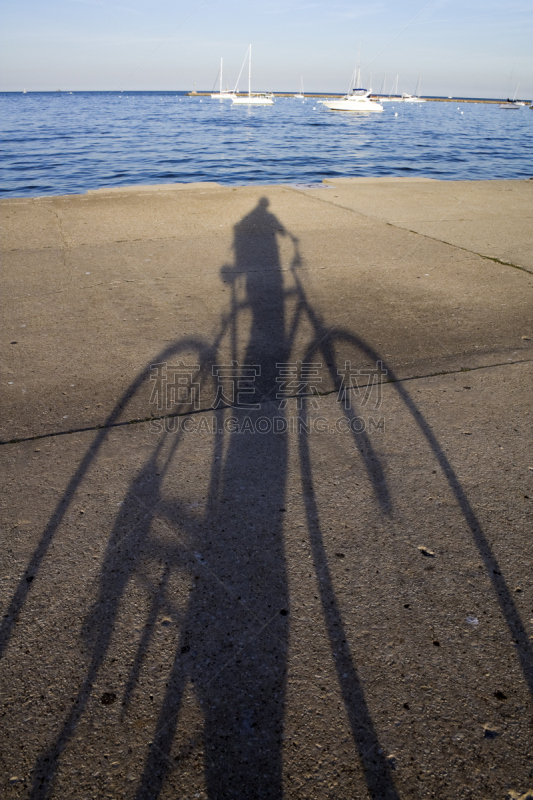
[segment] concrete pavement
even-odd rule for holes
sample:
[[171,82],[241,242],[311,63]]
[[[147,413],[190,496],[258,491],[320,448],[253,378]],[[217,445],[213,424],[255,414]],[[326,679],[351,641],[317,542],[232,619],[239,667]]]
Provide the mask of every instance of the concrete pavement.
[[109,798],[491,798],[520,797],[533,787],[533,596],[531,586],[531,325],[533,181],[447,182],[413,179],[338,179],[316,187],[187,185],[104,190],[77,196],[2,201],[4,286],[2,455],[5,473],[2,602],[3,793],[6,797]]

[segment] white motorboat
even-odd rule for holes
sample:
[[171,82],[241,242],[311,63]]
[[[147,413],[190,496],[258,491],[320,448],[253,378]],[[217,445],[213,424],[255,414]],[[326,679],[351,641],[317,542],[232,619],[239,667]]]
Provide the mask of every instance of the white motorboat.
[[419,75],[417,85],[414,96],[406,93],[402,93],[401,98],[400,98],[402,102],[417,103],[423,103],[427,101],[419,96],[420,92],[420,73]]
[[249,68],[248,95],[237,95],[237,85],[235,91],[235,92],[231,99],[234,105],[258,105],[269,106],[274,104],[273,96],[272,93],[256,93],[252,94],[251,89],[251,56],[252,52],[250,43],[248,51]]
[[423,103],[427,101],[423,98],[422,98],[415,96],[410,95],[406,93],[402,93],[401,97],[399,98],[401,102],[418,103]]
[[221,57],[220,74],[220,87],[219,92],[215,93],[215,92],[211,93],[211,98],[216,99],[232,99],[235,95],[235,93],[228,90],[227,86],[225,91],[222,89],[223,81],[223,76],[222,78],[223,70],[223,60]]
[[318,101],[331,110],[337,111],[360,112],[382,112],[384,109],[380,102],[370,99],[371,89],[365,89],[361,87],[361,74],[358,57],[358,63],[351,80],[347,94],[339,99],[324,101]]
[[380,102],[370,99],[370,91],[362,88],[354,89],[348,94],[336,100],[320,101],[327,108],[334,111],[363,112],[383,112],[383,107]]

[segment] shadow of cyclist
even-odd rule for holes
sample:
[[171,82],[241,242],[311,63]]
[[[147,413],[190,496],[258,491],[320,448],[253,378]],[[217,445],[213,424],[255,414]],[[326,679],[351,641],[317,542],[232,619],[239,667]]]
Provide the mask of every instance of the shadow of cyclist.
[[[218,413],[225,450],[214,462],[204,522],[195,545],[200,560],[199,575],[192,593],[178,648],[138,797],[156,798],[166,772],[185,681],[191,679],[203,707],[206,781],[209,798],[278,798],[282,796],[281,747],[286,679],[289,606],[283,538],[283,514],[287,479],[288,433],[272,431],[273,419],[283,415],[269,399],[276,386],[276,364],[289,361],[290,347],[285,334],[285,300],[277,237],[285,232],[275,216],[267,210],[268,200],[263,197],[253,211],[236,224],[234,238],[235,264],[222,270],[223,279],[231,283],[234,300],[243,294],[250,324],[247,344],[239,351],[237,309],[233,308],[231,364],[216,366],[221,390],[218,401],[233,405],[229,427],[227,414]],[[265,433],[253,433],[259,418]],[[232,431],[224,437],[224,425]]]
[[[127,708],[160,611],[172,605],[167,589],[171,570],[184,571],[194,562],[194,579],[173,660],[136,797],[140,800],[157,799],[174,764],[172,752],[186,685],[191,683],[203,709],[206,787],[211,800],[282,798],[282,743],[285,707],[290,612],[283,526],[288,478],[289,437],[286,412],[276,401],[278,368],[293,357],[296,324],[288,321],[288,300],[296,298],[296,305],[311,321],[331,372],[335,375],[334,352],[302,288],[286,287],[277,238],[289,234],[268,208],[268,199],[262,198],[254,209],[234,226],[234,265],[221,268],[221,279],[231,284],[231,308],[214,343],[197,342],[203,379],[216,377],[217,430],[213,446],[208,497],[203,516],[194,518],[185,511],[179,491],[163,493],[161,488],[180,455],[181,437],[177,435],[165,450],[171,435],[164,434],[131,485],[112,531],[99,582],[98,597],[86,620],[85,633],[91,655],[86,677],[55,742],[38,760],[31,798],[48,797],[61,756],[84,711],[112,642],[112,636],[128,585],[150,560],[164,563],[159,588],[150,599],[144,632],[126,684],[123,701]],[[321,600],[342,694],[370,793],[381,800],[397,800],[397,794],[370,715],[347,640],[329,572],[315,502],[308,448],[301,443],[301,470],[315,567],[321,586]],[[383,474],[369,441],[360,441],[367,472],[379,498],[383,496]],[[177,540],[167,545],[155,540],[151,527],[156,516],[167,520],[171,530],[185,532],[187,554]],[[160,360],[173,359],[192,343],[182,338],[160,355]],[[138,391],[149,376],[149,367],[138,376],[121,403]],[[220,352],[223,338],[229,345],[229,356],[222,364]],[[106,434],[100,434],[92,459]]]

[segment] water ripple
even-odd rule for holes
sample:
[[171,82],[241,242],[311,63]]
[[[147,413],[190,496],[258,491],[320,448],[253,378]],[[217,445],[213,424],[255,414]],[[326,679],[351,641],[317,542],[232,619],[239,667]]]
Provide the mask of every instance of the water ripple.
[[334,113],[312,100],[298,102],[291,98],[278,98],[271,108],[233,107],[231,103],[190,97],[175,92],[81,93],[0,93],[3,124],[2,195],[23,196],[76,193],[97,187],[215,180],[222,184],[271,183],[313,183],[329,177],[412,175],[445,179],[530,178],[533,149],[531,134],[533,115],[527,108],[512,112],[501,111],[496,105],[442,103],[428,103],[418,106],[388,103],[382,115],[345,115]]

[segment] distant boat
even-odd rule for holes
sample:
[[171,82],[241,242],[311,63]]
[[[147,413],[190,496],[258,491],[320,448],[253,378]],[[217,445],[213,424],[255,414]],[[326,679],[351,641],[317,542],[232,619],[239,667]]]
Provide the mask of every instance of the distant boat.
[[23,94],[27,93],[27,90],[26,89],[23,89],[22,93],[25,93]]
[[422,103],[426,102],[426,100],[422,98],[420,98],[416,96],[410,95],[406,93],[402,93],[400,99],[402,102],[417,103]]
[[358,56],[358,63],[351,80],[348,92],[344,97],[335,100],[327,101],[318,101],[332,111],[363,112],[383,112],[383,107],[380,102],[370,99],[371,89],[364,89],[361,85],[361,74]]
[[[380,102],[370,99],[371,89],[368,90],[358,86],[354,88],[350,88],[348,94],[338,99],[329,101],[318,101],[323,105],[329,109],[335,111],[360,112],[383,112],[383,107]],[[359,72],[356,83],[359,84]]]
[[231,97],[233,104],[240,105],[274,105],[273,95],[270,93],[256,93],[252,94],[251,89],[251,63],[252,47],[250,43],[248,50],[249,69],[248,94],[241,96],[237,95],[237,86],[236,86],[234,95]]
[[414,96],[402,92],[401,100],[404,102],[417,103],[422,103],[427,101],[423,98],[420,98],[419,93],[420,95],[420,72],[419,74],[417,84]]
[[223,82],[223,60],[221,57],[220,72],[220,89],[218,93],[212,93],[210,98],[217,99],[231,99],[235,96],[234,92],[231,92],[226,88],[225,92],[222,88]]
[[512,100],[508,98],[506,102],[499,105],[499,107],[505,109],[510,108],[515,109],[520,107],[525,106],[525,102],[516,100],[520,83],[518,83],[516,90],[513,96]]
[[398,74],[391,90],[391,94],[387,97],[380,98],[380,102],[392,102],[400,99],[398,96],[398,86],[399,76]]
[[327,108],[334,111],[363,112],[383,112],[383,107],[380,102],[370,99],[370,91],[365,89],[353,89],[352,92],[337,100],[327,101],[319,101]]
[[301,76],[300,88],[300,92],[299,93],[294,95],[294,97],[300,99],[304,99],[305,97],[304,93],[303,80],[303,76]]

